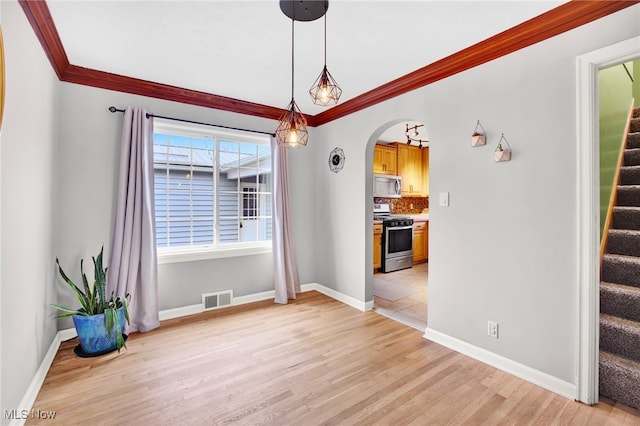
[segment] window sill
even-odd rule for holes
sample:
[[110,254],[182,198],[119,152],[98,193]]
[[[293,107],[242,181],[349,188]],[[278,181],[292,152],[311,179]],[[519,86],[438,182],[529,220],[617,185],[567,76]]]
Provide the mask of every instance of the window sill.
[[269,242],[264,245],[238,246],[214,249],[207,247],[169,248],[161,248],[157,250],[158,264],[163,264],[185,262],[235,257],[265,254],[272,253],[272,243]]

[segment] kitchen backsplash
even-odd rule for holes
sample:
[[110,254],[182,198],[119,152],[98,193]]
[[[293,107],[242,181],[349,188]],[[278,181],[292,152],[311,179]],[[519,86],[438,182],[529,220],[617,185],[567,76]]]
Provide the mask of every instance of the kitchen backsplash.
[[391,198],[382,198],[374,197],[374,203],[386,203],[391,204],[391,210],[392,214],[415,214],[422,213],[423,210],[429,207],[429,197],[413,197]]

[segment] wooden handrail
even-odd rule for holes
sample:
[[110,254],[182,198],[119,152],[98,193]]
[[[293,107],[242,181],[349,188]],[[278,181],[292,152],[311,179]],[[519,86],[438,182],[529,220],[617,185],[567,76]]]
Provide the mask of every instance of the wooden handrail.
[[632,98],[622,142],[620,146],[619,154],[613,182],[613,186],[611,192],[608,209],[601,237],[600,254],[600,264],[601,264],[606,250],[607,238],[609,229],[610,229],[613,218],[613,213],[617,200],[617,188],[620,182],[620,174],[624,159],[624,154],[627,144],[627,139],[629,132],[634,109],[634,99]]

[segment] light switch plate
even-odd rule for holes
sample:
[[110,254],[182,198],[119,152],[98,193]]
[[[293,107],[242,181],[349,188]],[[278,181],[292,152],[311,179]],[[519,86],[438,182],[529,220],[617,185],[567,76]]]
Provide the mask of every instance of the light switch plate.
[[448,207],[449,205],[449,193],[447,192],[440,192],[439,197],[439,205],[443,207]]

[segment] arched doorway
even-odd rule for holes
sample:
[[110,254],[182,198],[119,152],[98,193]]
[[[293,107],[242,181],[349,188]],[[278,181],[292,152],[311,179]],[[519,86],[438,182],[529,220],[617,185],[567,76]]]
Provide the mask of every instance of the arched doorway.
[[[366,257],[365,294],[369,305],[380,314],[422,331],[426,330],[427,311],[428,239],[428,163],[429,153],[427,131],[422,121],[411,118],[398,118],[387,122],[377,128],[371,135],[367,143],[365,175],[366,217],[365,225],[366,245],[368,252]],[[382,267],[380,273],[374,265],[381,263],[379,255],[384,258],[384,246],[374,251],[374,244],[380,244],[381,240],[382,225],[377,220],[374,228],[373,211],[375,206],[388,208],[391,214],[410,218],[414,221],[413,242],[414,254],[409,256],[409,266],[405,266],[398,270],[391,271]],[[403,189],[401,198],[374,197],[373,184],[374,173],[389,175],[402,175]],[[374,152],[381,152],[380,147],[387,147],[381,151],[391,152],[401,165],[401,169],[386,168],[382,172],[373,168],[378,164],[374,159]],[[407,171],[415,167],[420,174],[408,178]],[[408,140],[405,132],[407,128],[412,129],[410,135],[412,140]],[[413,184],[411,179],[419,179],[420,186]],[[380,145],[376,151],[376,144]]]

